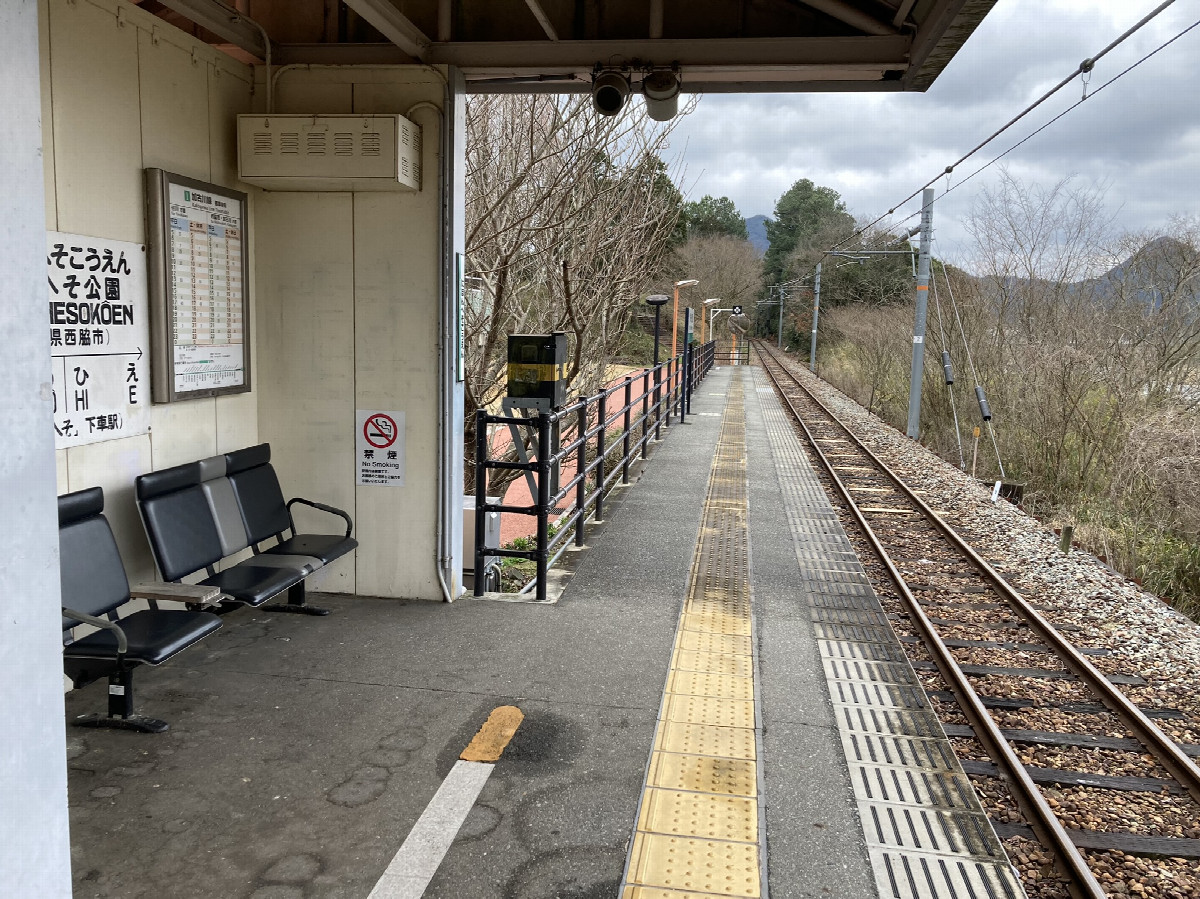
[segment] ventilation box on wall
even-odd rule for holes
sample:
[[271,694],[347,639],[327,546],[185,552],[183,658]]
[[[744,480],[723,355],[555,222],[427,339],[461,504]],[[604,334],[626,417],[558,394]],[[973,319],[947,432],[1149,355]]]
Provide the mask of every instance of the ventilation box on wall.
[[238,154],[240,179],[271,191],[420,191],[421,128],[401,115],[282,115],[238,115]]

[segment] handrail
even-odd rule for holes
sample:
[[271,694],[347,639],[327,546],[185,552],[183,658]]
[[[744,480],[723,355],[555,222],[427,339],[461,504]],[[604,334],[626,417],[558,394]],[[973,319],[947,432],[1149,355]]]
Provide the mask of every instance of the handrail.
[[[715,342],[690,347],[656,366],[633,373],[590,396],[580,397],[572,404],[528,418],[476,412],[474,596],[485,594],[484,559],[490,556],[531,559],[537,563],[537,573],[518,593],[535,592],[537,601],[546,601],[547,571],[571,544],[582,548],[589,509],[593,522],[603,520],[604,502],[619,475],[623,484],[630,484],[630,464],[639,456],[648,459],[650,443],[660,441],[662,428],[670,428],[672,414],[683,423],[690,412],[692,391],[717,362]],[[535,549],[512,550],[486,546],[486,515],[490,512],[529,515],[537,518]],[[486,489],[488,470],[533,472],[537,494],[529,507],[487,502]],[[532,459],[527,463],[491,459],[487,434],[490,423],[532,429]],[[577,433],[573,440],[550,453],[552,426],[574,423]],[[550,473],[572,458],[575,463],[575,474],[550,495]],[[560,516],[555,536],[548,534],[551,510],[573,493],[572,508]],[[614,424],[620,428],[612,440]]]

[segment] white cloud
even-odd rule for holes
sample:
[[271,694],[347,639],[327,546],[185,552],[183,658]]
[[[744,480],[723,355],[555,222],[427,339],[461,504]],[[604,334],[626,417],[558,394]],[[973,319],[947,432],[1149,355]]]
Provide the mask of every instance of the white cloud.
[[[805,94],[711,95],[701,99],[695,112],[681,122],[672,138],[672,153],[683,153],[689,195],[730,196],[744,215],[771,214],[776,199],[801,177],[837,190],[853,214],[874,218],[953,162],[1145,15],[1151,7],[1091,0],[1001,0],[926,94]],[[1200,110],[1194,85],[1200,51],[1199,27],[1098,94],[1005,158],[1005,165],[1020,178],[1049,185],[1068,175],[1107,186],[1108,203],[1124,228],[1137,229],[1163,225],[1172,214],[1200,214]],[[1110,78],[1195,21],[1195,6],[1169,9],[1097,63],[1088,89],[1094,92]],[[992,183],[996,166],[938,201],[935,222],[943,250],[953,257],[969,254],[962,220],[979,190]],[[1077,79],[957,170],[948,183],[954,184],[1081,98],[1082,85]],[[898,218],[916,210],[919,201],[913,200]],[[939,196],[948,182],[938,181]]]

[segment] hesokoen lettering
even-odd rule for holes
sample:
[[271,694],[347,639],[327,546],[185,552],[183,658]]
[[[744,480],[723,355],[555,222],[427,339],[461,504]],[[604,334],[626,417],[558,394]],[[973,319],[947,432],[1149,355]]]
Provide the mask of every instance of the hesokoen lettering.
[[53,301],[49,303],[51,324],[60,325],[87,325],[92,324],[115,325],[130,325],[134,323],[133,305],[116,304],[96,302]]

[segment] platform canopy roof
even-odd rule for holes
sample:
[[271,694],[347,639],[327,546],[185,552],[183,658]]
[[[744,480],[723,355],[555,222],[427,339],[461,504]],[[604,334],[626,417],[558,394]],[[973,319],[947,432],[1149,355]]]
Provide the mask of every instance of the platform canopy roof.
[[139,5],[231,52],[265,62],[266,48],[257,22],[271,39],[272,64],[316,63],[333,64],[407,63],[450,64],[460,68],[474,92],[573,92],[590,90],[593,73],[604,68],[627,69],[632,75],[672,67],[680,74],[684,91],[726,92],[926,90],[974,30],[997,0],[226,0],[142,0]]

